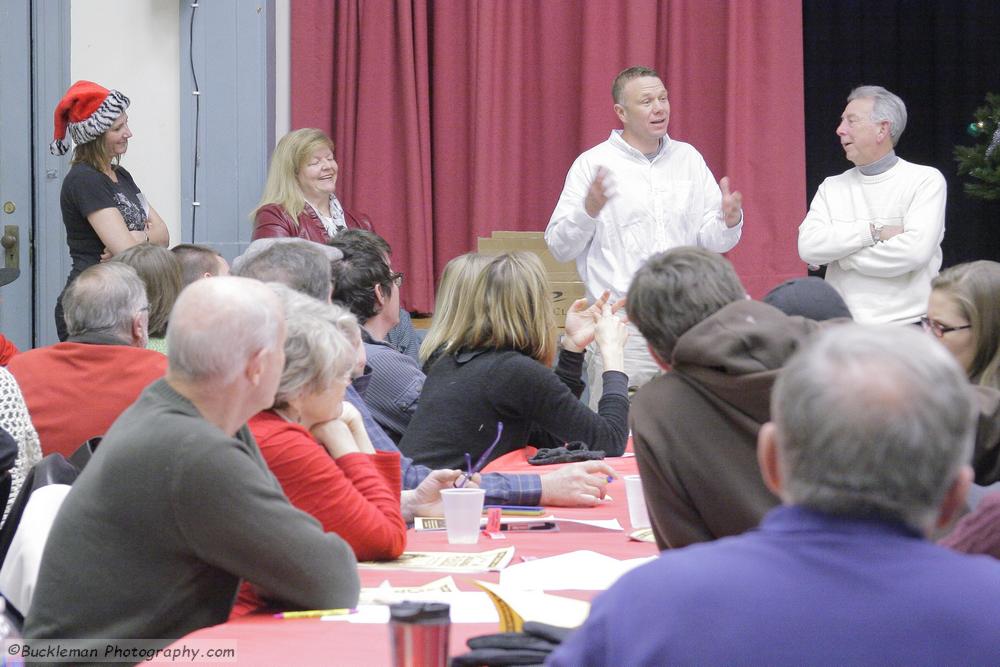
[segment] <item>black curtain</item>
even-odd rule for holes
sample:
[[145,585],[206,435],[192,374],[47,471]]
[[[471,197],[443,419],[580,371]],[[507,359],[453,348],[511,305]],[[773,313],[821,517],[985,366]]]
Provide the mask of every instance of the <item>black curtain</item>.
[[954,145],[974,143],[966,131],[975,109],[984,104],[986,92],[1000,92],[1000,3],[995,0],[803,0],[807,196],[811,199],[823,179],[851,168],[834,133],[851,88],[864,84],[881,85],[898,94],[907,105],[908,123],[895,151],[905,160],[937,167],[949,182],[943,266],[979,259],[1000,260],[1000,202],[984,202],[965,195],[953,155]]

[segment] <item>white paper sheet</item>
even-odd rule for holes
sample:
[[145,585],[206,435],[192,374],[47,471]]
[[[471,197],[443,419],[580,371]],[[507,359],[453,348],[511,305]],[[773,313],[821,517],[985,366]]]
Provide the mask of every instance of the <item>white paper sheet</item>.
[[506,588],[521,590],[605,590],[624,573],[655,558],[655,556],[625,560],[620,560],[587,550],[581,550],[512,565],[501,572],[500,585]]
[[[450,617],[452,623],[499,623],[499,618],[495,606],[485,592],[452,592],[426,591],[393,594],[385,592],[385,601],[424,601],[443,602],[450,605]],[[345,615],[321,617],[323,621],[335,622],[384,624],[389,622],[389,607],[385,604],[359,604],[356,613]]]

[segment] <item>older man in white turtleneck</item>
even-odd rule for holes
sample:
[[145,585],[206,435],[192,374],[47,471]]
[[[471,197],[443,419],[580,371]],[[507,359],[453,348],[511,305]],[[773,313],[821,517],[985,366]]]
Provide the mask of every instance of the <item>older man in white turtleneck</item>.
[[813,266],[826,265],[826,280],[840,292],[857,322],[868,323],[915,323],[925,312],[931,282],[941,267],[947,189],[945,179],[936,168],[909,163],[896,155],[894,149],[906,125],[906,106],[898,96],[879,86],[861,86],[852,90],[836,131],[847,158],[856,167],[828,178],[821,184],[799,229],[798,248],[801,259]]

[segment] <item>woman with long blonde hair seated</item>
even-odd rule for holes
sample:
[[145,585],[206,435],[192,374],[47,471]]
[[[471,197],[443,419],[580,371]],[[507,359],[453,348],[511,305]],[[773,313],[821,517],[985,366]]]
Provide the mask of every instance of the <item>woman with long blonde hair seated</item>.
[[472,287],[477,276],[493,257],[478,253],[467,253],[451,259],[445,267],[438,287],[432,324],[428,329],[419,350],[419,360],[422,365],[422,369],[425,375],[441,355],[448,342],[458,336],[457,324],[465,325],[469,318],[469,312],[474,306],[472,298]]
[[[550,369],[556,353],[555,326],[550,288],[541,262],[534,253],[516,252],[494,257],[479,274],[470,290],[474,307],[457,314],[454,337],[447,341],[443,355],[431,368],[423,387],[419,407],[400,443],[400,449],[417,462],[435,468],[466,468],[465,453],[475,462],[497,441],[485,460],[490,460],[529,444],[541,447],[559,446],[568,441],[580,441],[613,457],[624,453],[627,435],[627,377],[622,371],[626,328],[605,297],[589,307],[584,298],[574,303],[568,313],[556,372]],[[597,414],[578,399],[584,387],[581,377],[584,348],[595,339],[605,359],[604,387]]]
[[257,207],[252,214],[254,221],[253,239],[276,237],[298,237],[325,244],[341,229],[350,228],[372,229],[366,217],[355,215],[343,208],[335,193],[339,167],[334,155],[333,141],[320,129],[304,128],[287,133],[278,143],[272,156],[263,194]]

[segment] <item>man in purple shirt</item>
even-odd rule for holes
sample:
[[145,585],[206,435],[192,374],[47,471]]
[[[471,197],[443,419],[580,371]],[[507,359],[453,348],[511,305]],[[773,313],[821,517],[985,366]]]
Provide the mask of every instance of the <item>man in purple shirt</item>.
[[884,329],[849,325],[828,330],[785,365],[772,395],[772,421],[761,428],[757,455],[765,483],[784,503],[766,515],[758,530],[669,552],[630,573],[596,599],[588,620],[550,658],[550,665],[766,664],[775,665],[996,664],[1000,643],[995,621],[1000,615],[1000,563],[988,557],[961,555],[927,541],[930,531],[947,523],[963,501],[972,476],[970,461],[974,437],[973,400],[967,379],[943,347],[911,328]]

